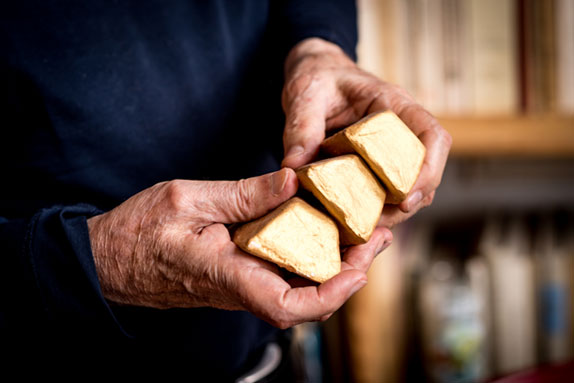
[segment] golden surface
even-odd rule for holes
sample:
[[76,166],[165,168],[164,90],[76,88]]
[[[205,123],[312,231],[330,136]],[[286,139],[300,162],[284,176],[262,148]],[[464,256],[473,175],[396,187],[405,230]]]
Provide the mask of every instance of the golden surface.
[[276,264],[301,276],[317,282],[324,282],[340,272],[341,264],[339,246],[339,236],[337,226],[333,220],[308,204],[300,198],[295,197],[287,201],[265,216],[242,226],[234,233],[233,240],[240,248],[249,253]]
[[389,192],[386,200],[391,203],[397,203],[404,199],[416,181],[424,160],[426,149],[413,132],[393,112],[387,111],[379,113],[372,114],[325,140],[322,145],[323,150],[333,155],[339,155],[344,153],[355,152],[361,156],[384,184]]
[[357,155],[351,154],[323,160],[307,165],[297,170],[299,180],[304,188],[312,192],[338,222],[341,230],[341,242],[346,245],[355,244],[361,244],[367,242],[371,236],[376,226],[382,211],[386,193],[375,177],[364,162]]

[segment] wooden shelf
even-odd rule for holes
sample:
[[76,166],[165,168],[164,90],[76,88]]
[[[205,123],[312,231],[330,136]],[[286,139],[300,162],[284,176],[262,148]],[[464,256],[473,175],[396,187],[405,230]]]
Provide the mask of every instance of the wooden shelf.
[[574,116],[563,117],[559,116],[519,116],[515,117],[450,117],[438,118],[442,125],[453,136],[453,142],[451,154],[455,156],[467,156],[471,157],[498,156],[561,157],[574,157]]

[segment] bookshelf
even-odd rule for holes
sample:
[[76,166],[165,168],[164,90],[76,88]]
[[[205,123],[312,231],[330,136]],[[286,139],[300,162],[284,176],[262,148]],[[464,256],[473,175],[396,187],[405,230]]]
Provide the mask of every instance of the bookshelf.
[[440,124],[453,136],[452,156],[461,157],[485,157],[492,156],[517,157],[574,158],[574,116],[534,116],[524,115],[522,116],[487,117],[439,117]]
[[[435,116],[454,139],[450,157],[433,205],[394,229],[394,244],[376,259],[369,273],[369,282],[330,323],[330,334],[339,333],[339,356],[329,363],[349,379],[333,380],[370,382],[391,381],[420,382],[487,381],[521,371],[569,361],[574,364],[574,207],[574,48],[571,37],[574,33],[574,0],[359,0],[359,66],[385,80],[400,85]],[[484,233],[497,233],[494,240]]]
[[503,156],[553,158],[574,158],[574,51],[571,37],[574,32],[574,1],[563,0],[359,0],[359,62],[362,67],[387,81],[399,84],[410,92],[414,98],[439,118],[442,124],[453,136],[452,156],[460,157]]

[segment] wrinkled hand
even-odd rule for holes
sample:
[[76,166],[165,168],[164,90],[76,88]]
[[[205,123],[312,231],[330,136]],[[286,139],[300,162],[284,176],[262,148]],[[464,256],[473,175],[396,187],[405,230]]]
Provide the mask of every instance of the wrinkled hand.
[[295,194],[297,187],[297,177],[290,168],[270,174],[239,181],[174,181],[158,184],[137,194],[110,212],[89,219],[88,224],[93,253],[102,291],[106,299],[115,303],[159,308],[208,306],[232,310],[248,310],[277,327],[286,328],[302,322],[326,318],[340,307],[349,297],[366,283],[366,271],[375,256],[388,242],[383,231],[376,232],[372,242],[344,253],[343,272],[319,286],[297,277],[285,282],[276,266],[245,253],[232,242],[225,224],[248,221],[263,215]]
[[289,54],[285,66],[286,79],[282,99],[283,107],[286,114],[286,124],[284,132],[284,143],[285,155],[283,166],[296,168],[313,160],[318,152],[320,144],[325,137],[326,131],[350,125],[366,115],[378,111],[391,110],[397,114],[418,137],[428,150],[418,179],[406,199],[399,205],[386,205],[379,223],[380,226],[390,227],[410,217],[420,209],[431,204],[437,187],[440,183],[451,144],[451,137],[439,124],[435,118],[421,106],[415,102],[409,94],[398,86],[382,81],[357,67],[338,46],[317,38],[305,40],[294,47]]

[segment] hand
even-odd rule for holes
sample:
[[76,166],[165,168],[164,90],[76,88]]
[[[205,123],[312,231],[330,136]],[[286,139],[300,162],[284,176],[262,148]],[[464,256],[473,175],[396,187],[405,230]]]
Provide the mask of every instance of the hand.
[[341,273],[319,286],[306,282],[301,278],[294,278],[287,282],[281,278],[278,268],[272,264],[242,252],[230,239],[230,235],[224,224],[249,221],[263,215],[295,194],[297,187],[297,178],[292,169],[283,169],[274,173],[235,182],[227,181],[212,182],[179,180],[158,184],[137,194],[110,212],[88,219],[88,225],[96,268],[104,296],[110,301],[123,304],[160,308],[208,306],[231,310],[248,310],[275,326],[286,328],[302,322],[325,318],[335,311],[356,291],[366,283],[366,271],[375,255],[385,244],[385,232],[378,231],[370,243],[346,252]]
[[293,48],[287,58],[285,68],[286,80],[281,101],[287,118],[284,133],[284,143],[285,157],[282,164],[288,167],[296,168],[313,160],[318,152],[320,144],[329,130],[348,126],[368,114],[389,109],[396,113],[417,136],[426,147],[427,153],[419,177],[405,201],[398,205],[385,205],[379,226],[391,227],[411,216],[423,207],[431,204],[437,187],[440,183],[451,144],[451,138],[447,131],[443,129],[431,114],[413,100],[409,94],[398,86],[382,81],[359,68],[338,46],[317,38],[312,38],[303,41]]

